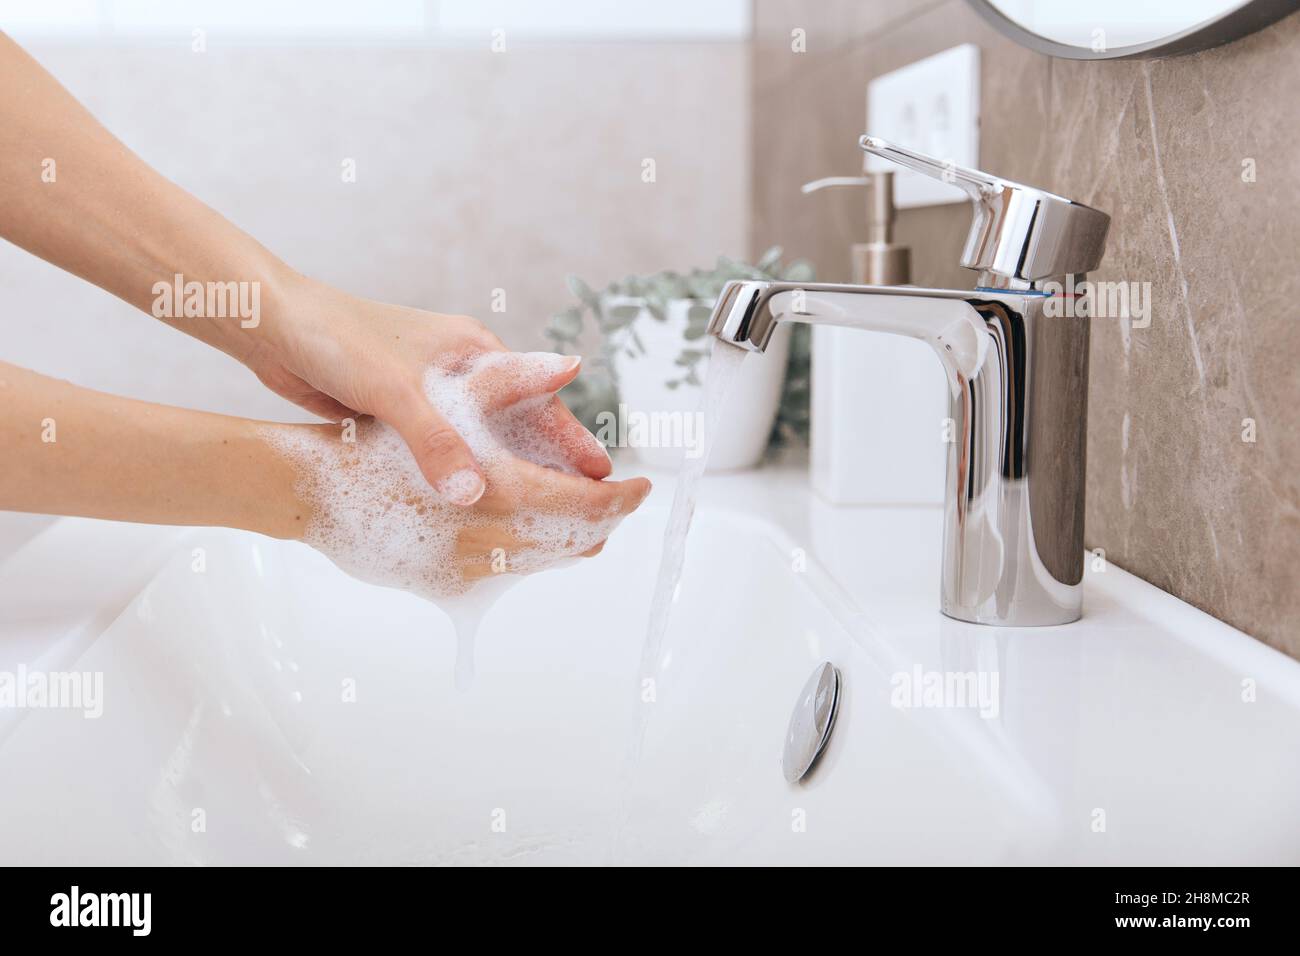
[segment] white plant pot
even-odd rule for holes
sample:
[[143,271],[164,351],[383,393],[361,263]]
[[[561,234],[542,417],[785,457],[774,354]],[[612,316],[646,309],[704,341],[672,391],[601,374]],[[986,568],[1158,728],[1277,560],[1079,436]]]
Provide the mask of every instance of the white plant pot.
[[[687,370],[675,363],[685,347],[709,350],[711,339],[686,340],[689,310],[693,304],[711,308],[713,303],[684,299],[669,300],[664,322],[656,319],[638,298],[612,297],[606,300],[606,306],[633,305],[642,309],[631,326],[645,351],[624,347],[613,357],[620,391],[620,417],[626,419],[626,438],[644,465],[661,469],[678,469],[688,451],[695,454],[702,439],[699,422],[704,387],[683,383],[672,389],[667,383],[681,379]],[[759,464],[768,443],[782,394],[789,351],[790,328],[779,324],[766,353],[751,353],[741,367],[727,397],[714,437],[707,471],[714,472],[749,469]],[[658,415],[659,429],[632,427],[638,416],[643,424]],[[697,364],[699,380],[707,381],[708,356]]]

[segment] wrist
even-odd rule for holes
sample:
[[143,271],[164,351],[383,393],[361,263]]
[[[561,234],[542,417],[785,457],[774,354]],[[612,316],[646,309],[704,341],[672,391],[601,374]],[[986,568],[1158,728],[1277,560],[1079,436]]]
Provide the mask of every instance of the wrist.
[[250,367],[258,353],[279,348],[281,331],[299,287],[307,281],[267,251],[259,247],[216,271],[210,269],[201,274],[178,272],[152,285],[153,298],[148,310],[158,319],[222,351]]
[[312,427],[241,420],[229,437],[221,443],[229,470],[226,483],[230,493],[225,503],[222,524],[282,539],[301,540],[313,509],[298,495],[299,475],[295,465],[276,448],[276,435],[290,430]]
[[251,307],[243,309],[240,318],[225,321],[220,327],[224,341],[216,346],[252,368],[258,354],[281,355],[289,339],[287,328],[296,321],[297,305],[310,281],[290,268],[283,262],[268,254],[268,258],[252,270],[252,285],[246,296]]
[[328,344],[333,334],[329,328],[332,318],[347,308],[339,304],[339,293],[327,285],[282,266],[276,270],[264,287],[261,319],[256,328],[240,329],[243,352],[234,356],[255,371],[263,364],[284,366],[301,375],[305,359],[323,343]]

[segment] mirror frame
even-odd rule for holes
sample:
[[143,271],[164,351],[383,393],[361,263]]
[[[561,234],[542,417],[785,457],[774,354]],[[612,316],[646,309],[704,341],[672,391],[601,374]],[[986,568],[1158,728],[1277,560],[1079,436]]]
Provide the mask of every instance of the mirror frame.
[[1255,32],[1300,9],[1300,0],[1245,0],[1236,7],[1214,18],[1154,41],[1117,48],[1099,53],[1087,48],[1061,43],[1034,33],[1008,17],[987,0],[967,0],[976,12],[1001,34],[1034,51],[1055,57],[1079,60],[1115,60],[1166,57],[1194,53],[1230,42]]

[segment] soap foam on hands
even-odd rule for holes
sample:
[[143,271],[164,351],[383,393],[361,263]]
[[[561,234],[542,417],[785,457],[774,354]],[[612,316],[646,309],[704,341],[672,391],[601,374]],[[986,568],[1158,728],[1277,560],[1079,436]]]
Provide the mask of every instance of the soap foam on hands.
[[[442,495],[428,485],[402,437],[388,425],[372,419],[358,424],[354,443],[306,430],[268,430],[268,441],[294,464],[300,477],[299,493],[313,507],[303,540],[331,558],[341,569],[366,582],[411,591],[447,607],[447,599],[466,594],[482,578],[538,571],[576,557],[604,541],[621,519],[619,503],[594,520],[575,503],[568,509],[522,507],[501,514],[451,503],[466,497],[474,473],[454,474],[441,485]],[[529,393],[573,362],[573,358],[547,353],[489,352],[453,371],[430,367],[423,386],[429,400],[467,442],[487,481],[488,492],[509,495],[519,480],[509,463],[513,457],[576,475],[565,452],[536,424],[552,397],[548,393],[499,409],[490,409],[481,385],[491,377],[506,377]],[[494,541],[505,532],[514,545],[472,557],[476,574],[465,577],[462,558],[477,529]]]

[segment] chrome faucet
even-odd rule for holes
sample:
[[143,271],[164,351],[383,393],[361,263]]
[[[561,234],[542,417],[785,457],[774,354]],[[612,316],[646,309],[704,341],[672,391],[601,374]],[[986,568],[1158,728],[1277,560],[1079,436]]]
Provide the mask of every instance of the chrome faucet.
[[[934,424],[949,442],[941,586],[941,612],[959,620],[1003,626],[1055,625],[1075,621],[1081,615],[1087,398],[1089,350],[1087,308],[1061,294],[1069,275],[1078,282],[1102,260],[1109,223],[1107,214],[1056,195],[961,167],[864,135],[858,143],[863,150],[963,188],[974,202],[974,219],[960,263],[980,274],[974,291],[889,286],[733,281],[724,288],[713,311],[708,330],[723,341],[754,351],[764,352],[779,321],[833,325],[909,336],[929,342],[946,370],[950,398],[948,422]],[[889,449],[880,449],[880,467],[889,467]],[[861,414],[889,414],[883,409],[862,409]]]

